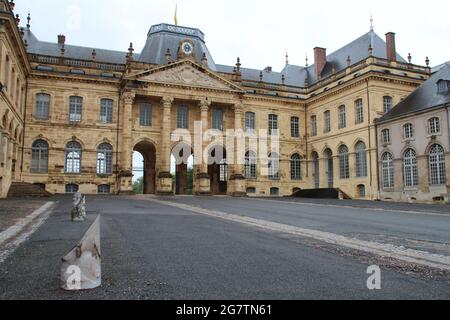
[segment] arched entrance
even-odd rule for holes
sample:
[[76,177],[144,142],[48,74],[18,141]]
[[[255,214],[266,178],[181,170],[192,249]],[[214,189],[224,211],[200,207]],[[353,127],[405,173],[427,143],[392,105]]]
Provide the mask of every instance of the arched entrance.
[[315,189],[319,189],[320,187],[320,171],[319,154],[318,156],[317,152],[313,152],[312,155],[313,176],[314,182],[314,187]]
[[226,195],[228,186],[228,168],[226,154],[226,150],[221,146],[215,146],[210,149],[208,155],[209,159],[208,160],[208,173],[210,177],[211,185],[211,195]]
[[332,150],[328,149],[327,148],[324,152],[324,158],[326,162],[327,166],[328,188],[329,187],[330,189],[334,188],[334,174],[333,159],[333,155]]
[[[134,147],[133,164],[133,174],[136,175],[141,176],[143,180],[143,186],[142,190],[143,194],[156,194],[156,149],[154,145],[150,142],[146,141],[142,141]],[[142,166],[136,165],[135,159],[142,159]]]
[[194,160],[191,146],[184,144],[179,144],[173,148],[171,158],[171,172],[175,177],[175,195],[193,195],[193,187],[194,183],[193,179],[193,164]]

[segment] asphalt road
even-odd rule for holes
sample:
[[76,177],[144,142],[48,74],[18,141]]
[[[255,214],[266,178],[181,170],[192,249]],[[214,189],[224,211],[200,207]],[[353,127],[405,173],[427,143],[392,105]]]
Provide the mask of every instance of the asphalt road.
[[[44,225],[0,266],[0,299],[265,299],[450,299],[450,279],[428,279],[418,274],[410,274],[388,267],[382,268],[382,289],[373,291],[366,289],[367,269],[375,261],[362,261],[356,257],[339,254],[320,246],[315,246],[303,239],[297,239],[272,232],[264,231],[186,211],[143,199],[108,197],[87,197],[90,221],[99,213],[102,219],[103,284],[101,288],[87,292],[67,293],[60,290],[58,277],[61,257],[73,247],[89,223],[73,224],[69,222],[70,198],[60,198],[57,208]],[[399,236],[421,237],[449,243],[450,217],[442,216],[371,212],[367,209],[355,210],[310,206],[254,200],[223,198],[170,198],[169,201],[183,202],[259,218],[308,227],[346,233],[378,233],[388,232]]]

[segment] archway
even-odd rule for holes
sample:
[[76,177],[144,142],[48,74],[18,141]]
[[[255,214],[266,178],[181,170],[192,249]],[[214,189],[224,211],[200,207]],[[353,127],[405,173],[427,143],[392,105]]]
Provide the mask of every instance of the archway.
[[192,195],[193,193],[194,178],[193,177],[193,164],[194,160],[192,148],[186,144],[179,144],[173,148],[171,158],[171,172],[175,177],[175,195]]
[[215,146],[210,149],[208,155],[208,173],[210,177],[211,195],[226,195],[228,186],[228,167],[227,163],[226,150],[221,146]]
[[[144,141],[139,143],[134,147],[133,162],[133,173],[136,178],[142,178],[142,194],[155,194],[156,188],[156,149],[152,142]],[[140,166],[139,161],[143,162]]]
[[333,155],[332,150],[328,149],[327,148],[324,152],[324,156],[325,160],[327,163],[327,172],[328,182],[328,186],[330,189],[334,188],[334,172],[333,159]]

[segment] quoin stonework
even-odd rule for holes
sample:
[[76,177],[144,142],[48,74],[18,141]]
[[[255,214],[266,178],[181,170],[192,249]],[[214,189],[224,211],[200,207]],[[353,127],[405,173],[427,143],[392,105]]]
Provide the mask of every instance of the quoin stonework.
[[[55,43],[40,41],[32,31],[31,18],[22,19],[14,14],[14,2],[0,0],[1,138],[1,196],[6,197],[11,186],[18,183],[37,185],[51,193],[72,193],[78,191],[88,194],[104,193],[121,194],[132,193],[133,152],[140,152],[144,159],[144,194],[186,194],[188,161],[177,162],[175,172],[171,171],[172,159],[187,159],[193,157],[193,192],[198,195],[226,194],[236,196],[288,196],[300,190],[337,189],[347,197],[371,200],[388,199],[431,201],[438,196],[428,194],[429,189],[438,190],[439,196],[448,199],[449,181],[448,104],[434,114],[440,121],[441,135],[428,134],[435,143],[420,146],[418,165],[422,173],[428,170],[427,154],[432,146],[438,145],[442,148],[432,149],[444,153],[443,170],[439,166],[438,188],[430,188],[419,178],[420,197],[403,195],[403,183],[401,142],[392,142],[392,155],[396,174],[387,184],[382,178],[382,159],[390,145],[380,142],[381,129],[388,127],[387,118],[380,122],[376,122],[400,104],[401,110],[410,108],[407,97],[433,75],[428,59],[424,66],[413,64],[409,56],[406,61],[395,51],[395,33],[386,33],[386,40],[377,35],[373,29],[330,55],[325,48],[314,48],[314,64],[302,66],[287,64],[281,72],[276,72],[270,67],[260,70],[244,68],[245,62],[238,59],[234,66],[216,64],[206,45],[205,36],[199,29],[160,23],[151,27],[144,48],[136,53],[131,43],[124,52],[71,45],[64,35],[55,35]],[[239,151],[239,139],[218,141],[205,132],[225,137],[230,130],[243,133],[246,137],[243,150]],[[256,136],[256,143],[250,143],[249,136]],[[392,129],[392,141],[399,130]],[[194,134],[196,129],[202,132],[200,137]]]

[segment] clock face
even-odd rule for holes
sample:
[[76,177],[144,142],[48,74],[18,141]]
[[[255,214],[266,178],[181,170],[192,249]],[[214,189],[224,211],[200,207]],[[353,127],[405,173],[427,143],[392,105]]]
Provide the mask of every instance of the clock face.
[[182,44],[182,49],[184,53],[184,54],[188,55],[192,54],[193,50],[193,49],[192,45],[188,42],[186,42]]

